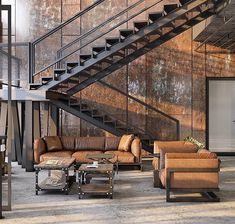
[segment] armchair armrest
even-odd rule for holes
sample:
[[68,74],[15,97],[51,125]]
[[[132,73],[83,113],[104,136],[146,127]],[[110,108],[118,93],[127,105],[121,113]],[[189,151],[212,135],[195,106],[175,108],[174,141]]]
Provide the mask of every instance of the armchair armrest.
[[202,158],[205,157],[197,153],[183,154],[176,154],[172,153],[170,154],[166,154],[165,162],[166,162],[165,174],[166,176],[166,188],[168,189],[172,188],[177,189],[191,189],[192,191],[196,191],[196,189],[218,189],[219,179],[220,162],[218,158]]
[[40,163],[40,156],[44,153],[46,152],[46,145],[43,139],[39,138],[40,139],[35,139],[34,144],[34,162],[36,163]]
[[220,162],[218,158],[207,158],[206,155],[201,155],[198,153],[189,153],[191,154],[184,153],[178,154],[180,153],[166,153],[165,158],[165,165],[166,169],[171,168],[188,168],[186,169],[194,168],[198,169],[203,168],[203,169],[208,168],[206,169],[215,168],[219,168],[220,166]]

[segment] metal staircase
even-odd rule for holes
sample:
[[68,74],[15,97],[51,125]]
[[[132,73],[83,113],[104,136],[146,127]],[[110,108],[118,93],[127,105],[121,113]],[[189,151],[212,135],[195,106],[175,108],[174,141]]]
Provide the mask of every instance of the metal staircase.
[[[101,0],[94,3],[80,12],[74,17],[42,37],[30,44],[31,67],[30,70],[30,90],[41,89],[47,91],[46,97],[55,105],[115,135],[120,135],[124,133],[133,133],[141,137],[146,145],[145,149],[150,150],[147,146],[154,137],[137,127],[127,125],[123,122],[87,104],[82,104],[75,94],[96,82],[102,82],[101,79],[148,52],[154,48],[162,44],[216,13],[223,7],[225,7],[225,1],[221,0],[179,0],[179,2],[170,4],[165,4],[160,12],[150,12],[164,0],[157,1],[143,8],[139,7],[139,11],[111,27],[103,32],[99,33],[96,37],[81,45],[82,41],[103,26],[112,23],[115,19],[119,18],[140,5],[144,0],[138,1],[110,18],[96,27],[81,35],[75,40],[61,48],[57,53],[57,58],[54,62],[35,72],[35,51],[36,45],[79,17],[83,15],[106,0]],[[133,26],[123,30],[123,25],[131,21],[143,13],[147,14],[147,20],[142,20],[134,21]],[[176,123],[178,133],[179,131],[179,124],[178,120],[171,117],[158,110],[156,111]],[[63,56],[63,52],[72,46],[74,50]],[[71,61],[71,56],[78,55],[76,60]],[[100,45],[96,44],[97,40],[104,43]],[[117,35],[115,37],[111,36],[115,30]],[[79,42],[79,47],[74,49]]]

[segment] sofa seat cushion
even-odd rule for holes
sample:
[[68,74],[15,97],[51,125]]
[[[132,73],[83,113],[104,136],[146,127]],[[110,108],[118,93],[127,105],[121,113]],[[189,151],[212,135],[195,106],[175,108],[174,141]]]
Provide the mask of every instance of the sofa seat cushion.
[[63,151],[63,147],[60,139],[58,136],[45,136],[44,139],[45,143],[46,141],[47,150],[48,152],[57,151]]
[[47,152],[41,155],[40,158],[40,162],[44,161],[48,159],[52,159],[54,157],[58,157],[71,158],[71,157],[73,153],[72,151],[59,151],[55,152]]
[[76,159],[76,162],[83,163],[90,163],[94,161],[86,158],[87,154],[101,154],[104,152],[100,151],[86,150],[88,151],[78,151],[72,154],[72,157]]
[[134,139],[134,135],[132,134],[130,135],[123,135],[120,140],[118,147],[118,150],[122,151],[126,151],[126,152],[130,151],[130,147],[132,142]]
[[118,161],[118,162],[123,163],[133,163],[135,162],[135,158],[133,154],[132,153],[123,151],[116,150],[114,151],[108,151],[104,153],[107,154],[113,154],[115,155],[114,158],[110,159],[111,162],[114,163]]

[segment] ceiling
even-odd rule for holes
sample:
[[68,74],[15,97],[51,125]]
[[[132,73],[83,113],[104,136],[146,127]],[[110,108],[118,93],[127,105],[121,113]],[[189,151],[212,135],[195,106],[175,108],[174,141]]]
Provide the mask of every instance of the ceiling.
[[207,25],[205,29],[194,39],[204,44],[208,44],[222,48],[226,50],[229,50],[229,52],[235,52],[235,0],[231,0],[230,4],[218,14],[214,16],[209,25]]

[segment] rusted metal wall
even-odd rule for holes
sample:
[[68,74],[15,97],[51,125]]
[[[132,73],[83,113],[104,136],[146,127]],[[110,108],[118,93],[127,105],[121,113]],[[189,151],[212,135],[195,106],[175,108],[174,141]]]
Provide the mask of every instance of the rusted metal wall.
[[[231,76],[235,74],[235,64],[231,55],[207,55],[193,51],[197,47],[197,43],[192,40],[192,30],[188,30],[174,39],[155,49],[105,78],[105,81],[124,91],[180,120],[181,128],[181,138],[188,136],[193,136],[203,141],[205,140],[205,82],[206,76]],[[44,0],[40,1],[34,0],[16,0],[16,41],[23,41],[32,40],[57,25],[88,5],[94,1],[88,0]],[[173,124],[151,111],[119,94],[99,84],[94,84],[79,94],[84,101],[88,101],[96,107],[104,110],[122,120],[127,120],[131,123],[143,128],[145,127],[158,138],[163,138],[174,137]],[[61,34],[51,39],[50,45],[52,49],[41,54],[37,61],[38,65],[42,64],[55,53],[53,49],[56,44],[62,46],[77,37],[80,33],[88,30],[106,17],[119,10],[123,9],[134,0],[114,0],[104,8],[83,17],[75,22],[69,27],[63,30]],[[73,134],[80,135],[109,135],[109,134],[65,112],[62,113],[62,134],[69,135]],[[124,27],[131,27],[132,23],[128,23]],[[163,133],[157,132],[162,127]],[[143,19],[146,17],[142,15],[139,19]],[[21,29],[22,23],[25,26]],[[126,111],[127,107],[129,112]]]

